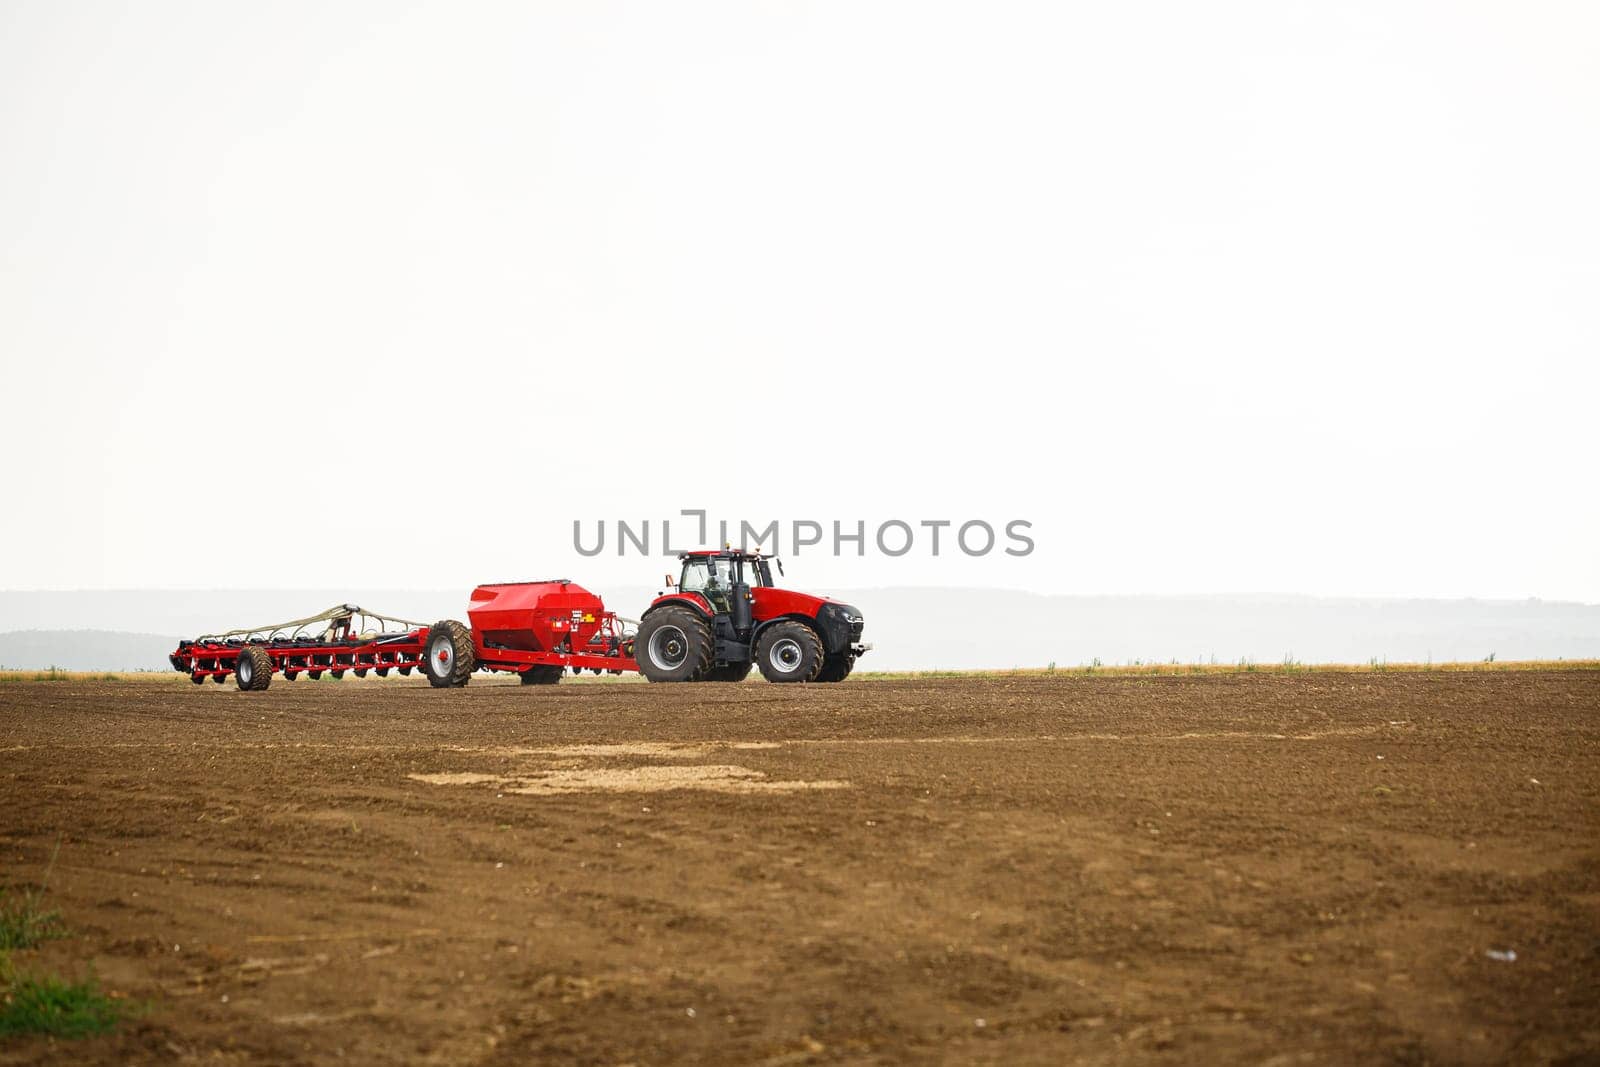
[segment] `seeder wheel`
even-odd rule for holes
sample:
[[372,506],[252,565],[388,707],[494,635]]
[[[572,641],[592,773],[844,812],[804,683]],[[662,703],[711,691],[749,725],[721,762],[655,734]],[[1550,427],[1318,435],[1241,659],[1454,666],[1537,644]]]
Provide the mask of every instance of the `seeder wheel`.
[[534,685],[553,685],[559,683],[563,675],[563,669],[559,666],[535,666],[520,674],[520,683],[525,686]]
[[444,620],[437,623],[430,629],[426,643],[426,657],[424,669],[432,686],[437,688],[460,687],[467,685],[476,666],[476,653],[470,629],[456,620]]
[[271,683],[272,667],[271,658],[265,649],[259,646],[248,646],[240,651],[235,667],[235,678],[240,691],[259,691],[267,689]]

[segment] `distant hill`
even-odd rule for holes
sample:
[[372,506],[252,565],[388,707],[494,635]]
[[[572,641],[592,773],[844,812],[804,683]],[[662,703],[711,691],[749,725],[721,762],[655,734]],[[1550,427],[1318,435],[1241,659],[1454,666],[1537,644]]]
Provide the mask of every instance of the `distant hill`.
[[[1268,595],[1071,597],[994,590],[902,588],[833,591],[867,615],[867,637],[877,648],[862,664],[869,669],[952,669],[1134,662],[1240,662],[1364,663],[1374,659],[1396,662],[1600,658],[1600,605],[1529,601],[1355,599]],[[0,634],[0,665],[28,669],[162,669],[178,637],[305,616],[337,603],[352,602],[430,623],[441,618],[465,618],[465,591],[234,591],[0,592],[0,630],[19,631]],[[635,618],[655,593],[655,588],[595,588],[619,614]],[[89,619],[105,629],[75,629]]]
[[170,669],[166,656],[177,644],[178,638],[152,634],[91,630],[29,630],[17,632],[0,633],[0,668],[37,670],[52,667],[86,671],[109,670]]

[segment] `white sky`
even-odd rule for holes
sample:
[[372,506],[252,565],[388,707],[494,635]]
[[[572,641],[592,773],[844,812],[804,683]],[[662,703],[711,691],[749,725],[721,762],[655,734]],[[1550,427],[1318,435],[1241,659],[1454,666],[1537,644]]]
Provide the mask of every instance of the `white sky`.
[[564,572],[583,581],[652,583],[664,564],[639,558],[581,560],[571,547],[572,520],[664,518],[697,506],[728,519],[1030,519],[1034,555],[791,560],[796,587],[963,583],[1080,593],[1241,591],[1600,599],[1597,388],[1600,384],[1600,8],[1588,3],[1128,4],[102,4],[0,0],[0,448],[7,457],[0,588],[466,586],[481,580]]

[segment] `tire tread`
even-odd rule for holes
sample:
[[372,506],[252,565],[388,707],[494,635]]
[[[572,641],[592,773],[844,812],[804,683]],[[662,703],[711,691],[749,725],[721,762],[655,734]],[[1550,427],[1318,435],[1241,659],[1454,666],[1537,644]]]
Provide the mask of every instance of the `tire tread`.
[[[793,683],[808,683],[818,680],[824,664],[824,649],[821,639],[812,627],[795,619],[788,619],[768,627],[757,642],[757,661],[762,674],[769,682],[786,684]],[[768,659],[771,645],[785,636],[792,637],[807,648],[806,656],[810,661],[810,671],[789,676],[775,675],[769,671]]]
[[[264,691],[270,686],[272,671],[272,664],[270,656],[265,649],[257,645],[249,645],[240,650],[234,671],[236,683],[241,691]],[[252,670],[250,682],[247,686],[238,676],[237,662],[248,659]]]
[[[647,680],[694,682],[708,680],[713,666],[713,642],[711,628],[706,619],[697,612],[677,606],[668,606],[647,614],[641,624],[639,633],[635,640],[636,657]],[[648,654],[648,643],[655,627],[645,628],[652,622],[659,624],[670,623],[679,627],[690,641],[695,662],[693,669],[684,677],[677,679],[653,679],[643,668],[644,659]]]
[[[467,686],[476,665],[476,654],[469,627],[455,620],[442,620],[430,628],[424,644],[424,671],[434,688],[451,688]],[[431,651],[435,635],[441,631],[449,633],[454,653],[451,674],[442,678],[435,676]]]

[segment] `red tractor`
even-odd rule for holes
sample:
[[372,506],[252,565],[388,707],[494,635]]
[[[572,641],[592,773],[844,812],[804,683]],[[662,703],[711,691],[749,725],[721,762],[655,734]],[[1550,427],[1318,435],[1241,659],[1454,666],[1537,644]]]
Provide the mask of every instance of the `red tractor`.
[[730,549],[686,552],[680,556],[683,571],[675,586],[668,576],[669,591],[657,597],[642,616],[633,644],[639,671],[651,682],[715,681],[740,682],[755,664],[769,682],[839,682],[849,675],[856,659],[872,647],[860,643],[865,619],[857,608],[831,599],[774,587],[770,560],[756,553]]

